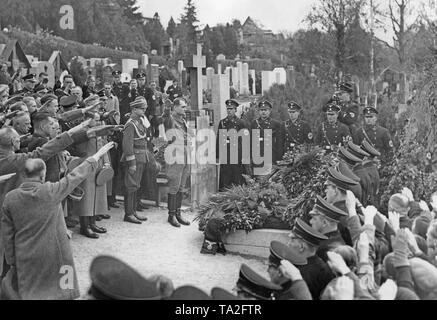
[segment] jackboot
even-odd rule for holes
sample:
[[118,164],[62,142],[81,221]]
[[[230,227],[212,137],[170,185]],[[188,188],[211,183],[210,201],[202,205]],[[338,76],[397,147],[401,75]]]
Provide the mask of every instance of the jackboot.
[[96,216],[93,216],[89,218],[90,220],[90,229],[96,233],[100,233],[102,234],[107,232],[108,231],[104,228],[96,225]]
[[176,217],[176,195],[172,194],[168,194],[168,222],[173,226],[178,228],[181,227],[181,226]]
[[141,201],[138,201],[137,192],[137,190],[134,194],[134,205],[135,203],[134,216],[140,221],[147,221],[148,219],[148,218],[138,214],[136,210],[141,211],[143,210],[138,210],[138,203]]
[[181,212],[182,200],[183,196],[182,192],[178,192],[176,195],[176,218],[179,223],[183,225],[188,226],[190,225],[190,222],[184,218],[182,217]]
[[91,218],[86,216],[82,217],[83,216],[79,217],[80,229],[80,234],[81,234],[89,238],[96,239],[100,238],[99,237],[98,235],[91,230],[90,226],[90,222],[89,218]]
[[128,193],[126,192],[124,196],[124,200],[125,212],[124,221],[127,222],[137,224],[141,224],[141,220],[140,222],[135,216],[135,209],[134,211],[135,201],[134,203],[135,197],[134,192]]

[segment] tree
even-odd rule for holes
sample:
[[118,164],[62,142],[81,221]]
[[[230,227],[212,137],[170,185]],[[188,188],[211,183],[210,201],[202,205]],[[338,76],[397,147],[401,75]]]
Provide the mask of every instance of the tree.
[[175,34],[176,30],[176,24],[173,18],[174,17],[171,17],[168,23],[168,25],[166,31],[168,36],[173,38]]
[[127,19],[127,23],[131,25],[141,25],[144,23],[145,19],[142,14],[142,13],[137,11],[141,8],[137,5],[137,0],[117,0],[118,3],[123,10],[123,16]]
[[156,19],[152,19],[154,20],[149,21],[144,25],[143,30],[146,40],[150,42],[151,46],[151,49],[155,49],[159,51],[163,43],[167,37],[160,20]]
[[180,19],[181,24],[185,26],[186,33],[184,38],[186,42],[188,50],[191,51],[196,47],[197,37],[198,31],[198,27],[197,23],[198,23],[196,8],[194,4],[193,0],[187,0],[187,4],[184,8],[184,12]]
[[313,6],[312,11],[307,17],[307,21],[313,26],[318,25],[334,37],[336,41],[336,55],[335,60],[337,71],[344,71],[344,67],[346,55],[346,34],[349,29],[356,20],[357,14],[360,12],[365,0],[319,0],[317,5]]

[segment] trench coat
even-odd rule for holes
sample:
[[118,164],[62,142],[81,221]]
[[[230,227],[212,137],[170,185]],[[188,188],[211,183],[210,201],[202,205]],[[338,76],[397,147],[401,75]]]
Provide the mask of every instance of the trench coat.
[[[67,235],[67,230],[62,211],[61,202],[69,194],[88,176],[96,173],[97,165],[94,159],[88,159],[57,183],[46,182],[24,181],[19,188],[7,193],[2,208],[2,236],[5,246],[5,253],[6,261],[11,267],[2,282],[2,294],[8,299],[44,299],[57,300],[74,299],[79,297],[79,290],[70,241]],[[64,282],[67,273],[70,278],[70,282]]]
[[[51,140],[40,148],[28,153],[15,153],[11,151],[0,150],[0,175],[4,175],[12,173],[17,173],[21,171],[26,160],[32,158],[40,158],[44,160],[47,160],[62,151],[74,142],[73,138],[68,133],[64,133]],[[0,205],[2,205],[6,194],[10,191],[20,186],[22,180],[21,175],[18,174],[0,185]],[[2,230],[0,222],[0,276],[3,272],[3,262],[4,250],[1,238]]]
[[[101,169],[105,163],[109,164],[110,162],[108,155],[106,154],[98,161],[98,170],[92,174],[91,175],[78,186],[84,190],[84,195],[81,201],[78,202],[72,201],[72,214],[78,216],[93,216],[107,213],[107,189],[106,184],[99,186],[96,185],[96,176],[99,169]],[[85,142],[76,145],[76,150],[78,151],[78,155],[82,155],[82,160],[85,160],[89,156],[94,154],[105,144],[103,139],[94,137]]]

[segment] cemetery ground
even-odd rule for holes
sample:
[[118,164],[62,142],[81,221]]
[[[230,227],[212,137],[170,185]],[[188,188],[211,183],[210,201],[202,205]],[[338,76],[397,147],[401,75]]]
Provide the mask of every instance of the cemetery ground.
[[[120,209],[112,209],[108,212],[112,219],[99,221],[98,225],[105,227],[109,233],[100,235],[99,239],[89,239],[79,234],[78,226],[73,231],[72,246],[81,295],[85,294],[90,286],[89,268],[93,259],[100,255],[110,255],[122,260],[146,277],[159,274],[170,278],[176,288],[183,285],[193,285],[203,290],[209,294],[212,288],[218,286],[230,291],[235,287],[241,264],[246,264],[267,277],[267,259],[256,259],[252,257],[229,254],[225,256],[218,254],[214,256],[200,254],[204,234],[198,230],[198,223],[194,222],[189,226],[174,228],[167,223],[167,207],[156,208],[152,206],[140,214],[147,216],[149,220],[140,225],[123,222],[123,202],[118,202]],[[184,206],[184,216],[192,221],[197,214]]]

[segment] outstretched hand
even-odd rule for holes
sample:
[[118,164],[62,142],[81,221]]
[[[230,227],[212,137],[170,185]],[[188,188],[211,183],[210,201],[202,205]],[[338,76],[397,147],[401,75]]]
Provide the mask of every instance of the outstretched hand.
[[97,161],[103,156],[111,149],[115,146],[115,143],[113,142],[109,142],[97,151],[92,157],[93,158]]

